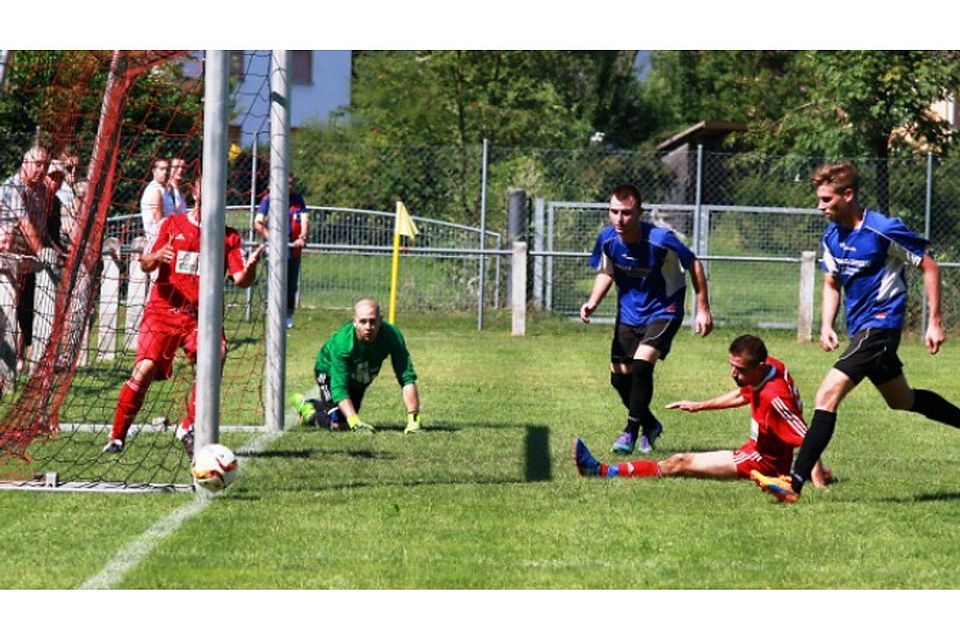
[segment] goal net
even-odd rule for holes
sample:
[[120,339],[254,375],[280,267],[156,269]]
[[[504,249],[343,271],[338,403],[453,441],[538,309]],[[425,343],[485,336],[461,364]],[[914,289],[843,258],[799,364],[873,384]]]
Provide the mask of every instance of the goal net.
[[[120,454],[104,453],[121,389],[131,375],[150,277],[139,269],[139,256],[147,244],[140,200],[154,178],[155,160],[183,160],[178,189],[189,209],[192,205],[187,186],[200,173],[203,124],[203,53],[164,51],[17,51],[5,59],[0,98],[0,167],[5,181],[0,222],[0,323],[0,488],[58,488],[110,490],[176,490],[190,487],[190,459],[173,433],[185,417],[195,368],[179,350],[169,379],[152,382]],[[229,347],[222,378],[220,430],[263,428],[264,290],[263,275],[251,289],[238,289],[226,278],[224,328]],[[263,104],[236,95],[248,82],[236,85],[231,135],[237,142],[230,155],[227,203],[241,205],[251,203],[250,168],[242,150],[244,129],[263,129],[268,113],[236,112],[245,104]],[[251,250],[249,207],[227,214],[227,225],[237,228]],[[250,52],[233,61],[241,74],[253,68]],[[37,183],[31,174],[42,163],[44,174]],[[35,227],[37,238],[31,244],[26,227]],[[260,91],[268,91],[266,73]]]

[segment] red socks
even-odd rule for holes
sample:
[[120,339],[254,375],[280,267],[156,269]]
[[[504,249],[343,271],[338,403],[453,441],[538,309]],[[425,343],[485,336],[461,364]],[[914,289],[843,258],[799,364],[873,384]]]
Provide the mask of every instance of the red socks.
[[111,432],[111,439],[125,440],[129,428],[143,404],[148,386],[131,378],[122,386],[117,404]]
[[639,459],[630,462],[618,463],[613,465],[601,464],[600,471],[600,477],[614,477],[618,476],[627,477],[661,477],[661,471],[658,461]]

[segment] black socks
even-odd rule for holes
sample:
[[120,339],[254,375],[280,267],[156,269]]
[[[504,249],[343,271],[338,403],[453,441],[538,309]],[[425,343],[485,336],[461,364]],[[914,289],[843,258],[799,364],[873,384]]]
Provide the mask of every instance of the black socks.
[[791,474],[793,490],[799,493],[802,489],[804,482],[810,479],[813,468],[831,439],[835,428],[837,414],[823,410],[815,410],[810,426],[801,446],[793,467]]
[[941,422],[956,428],[960,428],[960,409],[932,391],[921,389],[916,389],[914,403],[910,411],[920,414],[929,419]]

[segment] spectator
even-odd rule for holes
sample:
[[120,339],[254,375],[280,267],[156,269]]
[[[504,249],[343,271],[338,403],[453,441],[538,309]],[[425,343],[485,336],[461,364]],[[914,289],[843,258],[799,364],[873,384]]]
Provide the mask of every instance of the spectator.
[[[290,244],[288,248],[288,272],[286,306],[286,329],[293,329],[293,317],[298,295],[302,251],[307,242],[308,232],[308,219],[305,201],[297,189],[295,176],[292,172],[289,176],[288,191],[289,233]],[[269,240],[268,220],[270,205],[270,199],[268,194],[262,199],[254,220],[254,228],[265,240]]]
[[48,203],[51,196],[44,182],[49,162],[48,151],[37,145],[26,152],[19,170],[5,181],[0,189],[0,275],[0,332],[0,393],[12,393],[15,388],[19,339],[17,311],[24,278],[35,269],[36,257],[42,248],[41,234],[45,228]]
[[[169,186],[173,202],[173,213],[177,214],[186,212],[185,200],[179,188],[182,182],[185,163],[183,158],[176,157],[171,159],[170,164],[170,173]],[[172,215],[166,213],[163,215]]]
[[152,246],[162,219],[175,212],[175,205],[169,185],[170,169],[170,160],[159,158],[154,160],[152,167],[153,180],[146,187],[142,195],[140,203],[145,238],[147,247]]

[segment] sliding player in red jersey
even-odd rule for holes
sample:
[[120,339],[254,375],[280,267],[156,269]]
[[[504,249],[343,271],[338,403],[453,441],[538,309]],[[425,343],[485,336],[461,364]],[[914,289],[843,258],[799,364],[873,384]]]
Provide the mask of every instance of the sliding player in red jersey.
[[[615,464],[602,464],[594,458],[580,438],[575,439],[574,456],[579,475],[605,477],[652,477],[683,476],[716,479],[749,479],[753,470],[767,474],[781,474],[790,469],[794,448],[801,444],[807,428],[802,415],[802,404],[794,382],[783,363],[769,356],[762,339],[751,335],[744,335],[735,339],[728,348],[732,377],[739,388],[709,400],[699,401],[682,400],[668,404],[667,408],[693,412],[741,407],[749,404],[751,408],[751,432],[749,440],[735,450],[675,454],[662,461],[644,459]],[[815,486],[825,486],[827,477],[819,463],[813,477]]]
[[[143,404],[148,388],[153,381],[170,378],[176,350],[181,347],[191,363],[197,363],[197,319],[199,299],[201,231],[201,193],[199,176],[193,184],[196,206],[191,212],[163,218],[151,249],[140,257],[141,268],[146,272],[159,271],[156,280],[150,291],[139,333],[136,360],[131,376],[122,388],[118,400],[109,441],[102,451],[109,453],[122,453],[129,427]],[[227,226],[225,233],[225,269],[238,287],[249,287],[256,280],[256,267],[264,247],[260,246],[244,262],[241,238],[237,230]],[[195,384],[190,389],[187,401],[187,415],[177,430],[176,437],[181,440],[188,453],[192,456]],[[221,366],[226,355],[228,341],[221,335]]]

